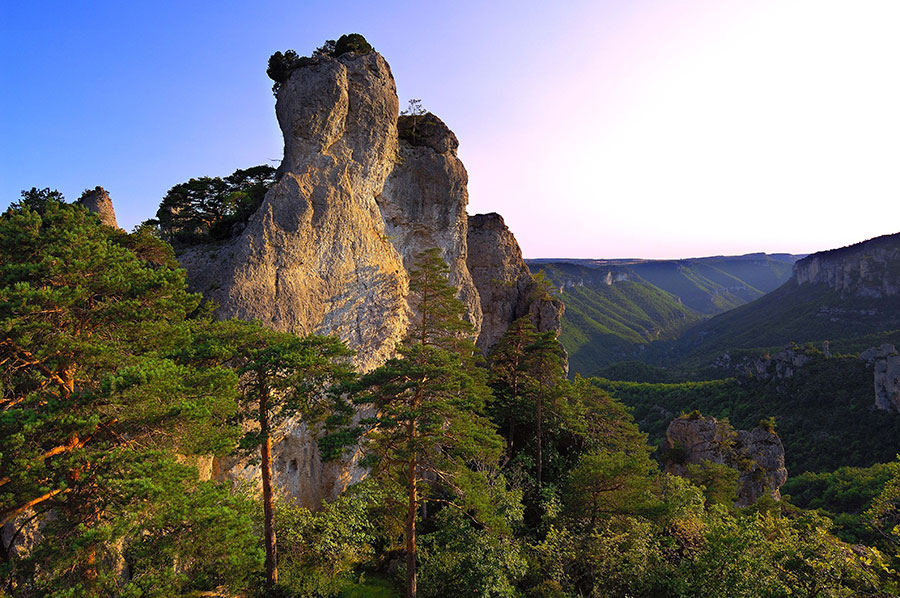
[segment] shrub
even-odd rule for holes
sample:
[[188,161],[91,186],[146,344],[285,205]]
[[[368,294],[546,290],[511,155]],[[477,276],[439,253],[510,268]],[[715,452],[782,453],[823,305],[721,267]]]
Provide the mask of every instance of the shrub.
[[343,35],[338,39],[334,47],[333,56],[337,57],[349,52],[353,52],[360,55],[371,53],[374,49],[361,34],[355,33]]

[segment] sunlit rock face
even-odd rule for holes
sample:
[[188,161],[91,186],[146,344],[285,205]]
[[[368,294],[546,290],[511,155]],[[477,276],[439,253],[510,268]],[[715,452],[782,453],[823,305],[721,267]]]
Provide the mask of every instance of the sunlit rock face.
[[188,271],[191,286],[220,303],[219,316],[258,320],[269,327],[300,334],[319,333],[337,335],[357,351],[357,365],[367,371],[388,359],[408,325],[406,300],[408,276],[401,256],[388,239],[376,200],[396,162],[398,147],[396,126],[398,105],[394,81],[388,63],[377,53],[360,56],[350,53],[337,58],[323,57],[293,72],[277,93],[276,112],[284,138],[285,153],[276,182],[240,236],[221,246],[201,246],[185,253],[180,261]]
[[[472,238],[467,213],[467,173],[457,154],[458,140],[439,118],[430,114],[399,118],[395,84],[388,64],[378,53],[315,57],[293,72],[277,93],[276,112],[284,138],[284,156],[277,181],[240,233],[226,242],[193,247],[179,257],[192,289],[219,303],[218,317],[258,320],[271,328],[302,334],[336,334],[356,352],[355,363],[361,371],[373,369],[390,358],[409,327],[408,276],[418,253],[437,246],[450,267],[451,282],[457,287],[477,336],[489,314],[492,344],[516,317],[531,313],[541,329],[558,328],[561,302],[536,300],[537,292],[514,237],[503,224],[501,234],[476,234],[474,243],[480,255],[472,262]],[[278,429],[273,442],[273,466],[277,487],[306,506],[314,509],[363,477],[356,452],[337,463],[322,463],[313,431],[294,421]],[[219,479],[259,480],[259,467],[247,459],[220,459],[209,465],[209,476]],[[488,282],[482,289],[469,273],[474,262]],[[479,335],[479,347],[488,347]]]
[[[392,355],[408,326],[408,276],[400,253],[389,240],[376,199],[397,162],[398,148],[397,122],[398,106],[395,84],[388,64],[377,52],[361,56],[350,53],[337,58],[321,57],[294,72],[278,91],[275,111],[284,137],[284,156],[277,181],[239,236],[219,246],[207,245],[191,249],[179,258],[189,274],[190,286],[219,303],[219,316],[258,320],[271,328],[302,334],[314,333],[336,335],[356,351],[356,365],[362,370],[374,369]],[[274,475],[278,488],[312,509],[333,498],[365,473],[355,466],[355,456],[336,463],[322,463],[314,434],[292,421],[277,432],[273,448]],[[215,477],[258,480],[258,467],[247,460],[216,462]]]
[[466,306],[466,316],[477,332],[482,326],[482,305],[467,265],[467,243],[468,221],[466,211],[468,200],[467,186],[468,176],[464,166],[457,156],[458,141],[454,133],[437,117],[430,113],[424,115],[400,116],[398,126],[400,139],[398,159],[377,202],[384,218],[386,234],[403,257],[406,269],[414,268],[416,256],[428,249],[437,247],[450,268],[450,282],[459,289],[458,296]]
[[784,460],[784,448],[778,435],[772,430],[759,426],[749,431],[735,431],[712,417],[680,417],[670,423],[662,447],[668,457],[665,464],[665,472],[681,476],[686,475],[688,465],[700,464],[704,461],[726,465],[738,471],[738,495],[736,506],[749,506],[765,494],[780,501],[780,488],[787,480],[788,475]]
[[76,202],[82,205],[89,211],[97,214],[103,224],[114,228],[118,228],[116,217],[112,202],[107,191],[98,185],[95,189],[85,192],[83,196]]
[[513,321],[526,315],[530,315],[539,331],[559,331],[564,307],[562,301],[547,296],[535,282],[524,260],[518,243],[500,215],[495,213],[470,216],[468,220],[468,267],[481,299],[483,315],[481,330],[476,344],[486,354],[495,346]]

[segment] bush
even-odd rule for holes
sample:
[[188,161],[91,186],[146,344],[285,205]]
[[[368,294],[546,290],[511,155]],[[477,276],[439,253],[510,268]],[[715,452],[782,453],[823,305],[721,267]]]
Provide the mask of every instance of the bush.
[[337,57],[349,52],[353,52],[360,55],[364,55],[373,52],[374,49],[361,34],[355,33],[342,35],[338,40],[335,45],[333,56]]

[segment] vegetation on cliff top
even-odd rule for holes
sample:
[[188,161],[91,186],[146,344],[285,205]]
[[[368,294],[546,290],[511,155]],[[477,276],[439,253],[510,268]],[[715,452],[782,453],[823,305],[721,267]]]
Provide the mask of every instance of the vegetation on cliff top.
[[274,81],[273,92],[276,96],[280,86],[288,80],[292,72],[313,62],[313,58],[321,56],[337,57],[352,52],[359,55],[371,54],[375,50],[360,33],[343,34],[338,40],[328,40],[313,52],[312,58],[298,55],[295,50],[277,51],[269,57],[266,74]]

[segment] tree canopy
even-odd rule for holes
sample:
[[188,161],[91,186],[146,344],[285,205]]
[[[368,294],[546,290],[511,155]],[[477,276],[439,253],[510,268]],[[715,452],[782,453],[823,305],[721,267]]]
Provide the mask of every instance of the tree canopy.
[[239,169],[227,177],[201,177],[176,185],[169,190],[159,206],[154,223],[158,225],[163,238],[177,245],[187,245],[225,239],[239,232],[246,221],[259,207],[267,191],[275,181],[276,170],[266,164],[245,169]]

